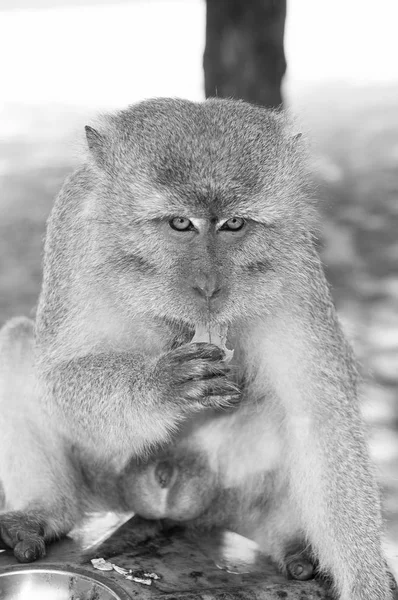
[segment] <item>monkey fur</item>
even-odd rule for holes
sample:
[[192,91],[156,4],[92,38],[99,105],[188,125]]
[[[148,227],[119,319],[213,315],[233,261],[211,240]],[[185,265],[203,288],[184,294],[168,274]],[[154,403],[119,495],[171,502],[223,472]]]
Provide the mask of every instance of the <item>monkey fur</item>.
[[[43,284],[35,324],[23,317],[7,323],[0,334],[0,473],[4,506],[0,518],[0,539],[24,563],[44,555],[46,543],[67,533],[92,508],[132,510],[146,518],[169,519],[207,527],[221,524],[253,539],[289,574],[293,548],[310,550],[322,573],[330,574],[338,600],[387,600],[392,598],[381,543],[381,518],[379,494],[369,457],[357,399],[357,374],[352,352],[341,331],[312,235],[313,211],[303,140],[294,133],[287,116],[239,101],[212,99],[199,103],[173,99],[153,99],[101,118],[96,128],[86,127],[88,151],[84,164],[65,182],[49,217],[45,247]],[[197,324],[228,325],[228,347],[235,350],[229,367],[221,349],[211,344],[191,343]]]

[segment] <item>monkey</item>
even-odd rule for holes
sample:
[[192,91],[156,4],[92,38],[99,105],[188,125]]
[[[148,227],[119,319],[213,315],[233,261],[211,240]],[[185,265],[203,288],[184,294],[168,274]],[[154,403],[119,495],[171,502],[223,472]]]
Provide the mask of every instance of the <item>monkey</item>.
[[[0,473],[6,506],[0,517],[0,537],[21,562],[43,557],[46,543],[68,532],[93,504],[134,510],[146,518],[163,518],[206,526],[218,523],[250,537],[287,573],[302,579],[313,559],[331,578],[338,600],[387,600],[392,598],[382,545],[380,496],[369,455],[358,402],[358,375],[352,351],[341,329],[314,241],[315,210],[303,136],[297,136],[287,114],[235,100],[211,99],[201,102],[166,98],[147,100],[101,118],[96,127],[86,126],[87,156],[82,166],[65,182],[48,221],[44,256],[43,281],[35,323],[22,319],[6,324],[1,334],[0,425],[5,435],[0,442]],[[229,365],[223,350],[211,343],[191,343],[196,326],[228,327],[227,346],[235,351]]]

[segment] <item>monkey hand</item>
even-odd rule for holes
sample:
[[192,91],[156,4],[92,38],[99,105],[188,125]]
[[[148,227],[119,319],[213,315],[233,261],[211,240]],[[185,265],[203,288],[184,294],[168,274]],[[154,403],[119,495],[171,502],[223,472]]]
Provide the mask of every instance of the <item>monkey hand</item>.
[[188,343],[164,354],[159,358],[155,369],[158,381],[162,387],[162,396],[169,401],[176,402],[185,410],[192,411],[201,408],[226,408],[236,405],[240,399],[240,392],[238,386],[229,378],[230,368],[225,361],[225,351],[212,343]]
[[0,548],[13,548],[14,554],[18,561],[23,563],[30,562],[45,556],[44,524],[39,514],[35,515],[34,512],[25,513],[18,511],[0,514]]

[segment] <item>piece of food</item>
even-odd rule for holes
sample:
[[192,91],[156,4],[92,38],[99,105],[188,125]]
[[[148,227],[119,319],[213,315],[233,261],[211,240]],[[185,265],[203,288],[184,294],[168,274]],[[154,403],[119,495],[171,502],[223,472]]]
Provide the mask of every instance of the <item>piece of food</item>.
[[138,583],[149,586],[152,585],[152,581],[154,581],[150,578],[140,577],[132,575],[128,575],[124,578],[126,579]]
[[98,570],[105,571],[112,571],[113,567],[112,563],[109,562],[102,558],[98,558],[96,559],[92,559],[91,562],[93,567]]
[[212,325],[209,323],[205,325],[200,324],[196,326],[195,334],[192,340],[193,343],[200,342],[206,342],[214,344],[218,346],[224,350],[226,356],[225,361],[229,362],[233,359],[234,350],[231,350],[226,347],[226,344],[228,332],[228,325]]
[[94,568],[103,571],[110,571],[114,570],[120,575],[122,575],[126,580],[133,581],[140,584],[150,586],[154,580],[160,580],[161,578],[159,575],[153,572],[146,572],[142,570],[134,570],[121,567],[102,558],[91,559],[91,562]]
[[159,580],[162,578],[154,572],[146,572],[141,570],[137,571],[131,571],[130,569],[130,573],[125,578],[132,581],[146,585],[151,585],[154,580]]
[[112,563],[113,569],[119,574],[124,576],[129,575],[131,571],[122,567],[120,567]]
[[145,572],[144,575],[146,577],[155,580],[159,580],[162,578],[159,575],[153,572]]

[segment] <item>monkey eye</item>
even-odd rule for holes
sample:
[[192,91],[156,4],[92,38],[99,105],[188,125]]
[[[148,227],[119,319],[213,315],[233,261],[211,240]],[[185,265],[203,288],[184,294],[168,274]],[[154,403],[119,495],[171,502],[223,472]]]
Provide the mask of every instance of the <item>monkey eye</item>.
[[189,219],[182,217],[175,217],[169,221],[169,224],[171,228],[177,231],[188,231],[194,229],[194,227],[192,223]]
[[241,230],[244,226],[246,221],[242,218],[237,217],[233,217],[224,222],[222,226],[221,226],[219,230],[226,231],[237,231]]

